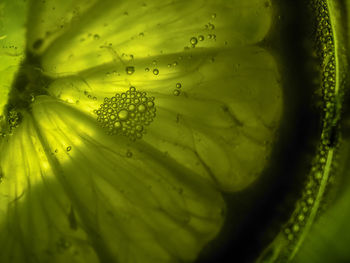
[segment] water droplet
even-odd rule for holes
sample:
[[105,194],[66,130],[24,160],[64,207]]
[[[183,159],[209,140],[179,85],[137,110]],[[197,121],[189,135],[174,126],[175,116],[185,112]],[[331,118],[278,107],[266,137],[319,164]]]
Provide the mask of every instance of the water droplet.
[[72,147],[70,146],[69,146],[66,148],[67,152],[71,151]]
[[158,69],[154,69],[153,72],[154,75],[158,75],[159,74],[159,70]]
[[180,95],[180,91],[176,89],[173,91],[174,96],[179,96]]
[[135,68],[132,66],[127,66],[126,68],[126,72],[128,75],[132,75],[135,71]]
[[134,155],[133,154],[129,149],[126,154],[126,157],[130,158]]
[[177,83],[176,86],[176,88],[181,88],[182,87],[181,83]]
[[148,72],[149,72],[149,68],[145,68],[145,71]]
[[199,35],[201,36],[198,36],[199,41],[203,41],[204,40],[204,36],[203,35]]
[[211,17],[213,18],[211,19],[215,19],[216,18],[216,14],[214,12]]
[[100,37],[98,34],[94,34],[93,38],[95,39],[93,40],[97,40],[101,38]]

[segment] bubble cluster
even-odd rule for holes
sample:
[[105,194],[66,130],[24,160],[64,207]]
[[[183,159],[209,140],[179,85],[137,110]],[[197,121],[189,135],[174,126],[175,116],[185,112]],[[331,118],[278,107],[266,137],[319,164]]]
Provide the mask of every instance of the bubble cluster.
[[[336,114],[335,104],[336,70],[336,62],[334,41],[334,37],[327,2],[323,0],[311,0],[310,4],[312,11],[316,16],[313,33],[314,40],[314,48],[319,65],[321,79],[320,79],[323,103],[323,124],[321,138],[321,142],[318,148],[316,156],[313,161],[310,175],[306,181],[301,199],[298,201],[294,212],[286,227],[292,230],[295,238],[309,219],[311,211],[320,209],[319,204],[322,200],[322,196],[324,196],[324,191],[320,196],[321,186],[322,184],[325,189],[328,184],[327,178],[324,177],[329,150],[331,132]],[[285,233],[288,240],[292,241],[289,233]]]
[[20,113],[19,113],[15,110],[10,110],[8,114],[7,119],[9,126],[10,132],[16,128],[17,128],[21,121],[21,117]]
[[181,92],[180,90],[182,86],[182,84],[180,83],[176,83],[175,87],[176,87],[173,92],[174,97],[175,96],[179,96]]
[[205,25],[205,29],[214,30],[215,29],[215,25],[211,23],[209,23]]
[[[309,35],[313,41],[312,53],[318,64],[315,65],[314,69],[319,79],[315,79],[315,83],[320,84],[317,88],[317,92],[320,96],[318,101],[322,119],[322,130],[316,155],[313,159],[311,165],[311,169],[305,180],[300,199],[296,201],[294,210],[288,222],[284,225],[280,235],[273,242],[272,248],[278,251],[272,262],[289,262],[292,258],[303,240],[303,236],[307,235],[310,228],[306,227],[311,225],[317,220],[320,213],[326,209],[328,201],[332,201],[331,190],[332,179],[336,173],[337,158],[338,154],[333,155],[336,151],[339,144],[339,126],[338,122],[339,118],[340,107],[337,101],[341,96],[343,81],[340,73],[337,69],[338,57],[336,53],[335,43],[337,31],[333,31],[331,16],[333,15],[328,7],[328,1],[324,0],[310,0],[308,3],[310,10],[310,14],[312,30]],[[284,239],[286,246],[281,248],[281,241],[280,237]]]
[[100,105],[99,109],[95,110],[95,114],[97,114],[97,121],[107,130],[109,134],[121,134],[127,137],[133,141],[137,139],[141,139],[144,133],[146,133],[146,128],[153,120],[156,115],[156,109],[154,101],[154,97],[148,97],[146,93],[137,91],[135,87],[131,86],[129,90],[121,94],[117,93],[114,97],[104,99],[104,103]]

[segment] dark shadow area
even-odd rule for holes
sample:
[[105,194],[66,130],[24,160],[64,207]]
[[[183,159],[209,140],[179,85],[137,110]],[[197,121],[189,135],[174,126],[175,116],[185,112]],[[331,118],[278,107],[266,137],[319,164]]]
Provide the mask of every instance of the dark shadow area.
[[287,221],[293,211],[295,203],[300,196],[303,184],[311,166],[311,160],[316,151],[317,143],[320,138],[321,128],[321,113],[316,102],[321,98],[314,94],[320,84],[316,81],[319,77],[317,70],[317,63],[311,55],[312,44],[310,23],[308,23],[307,1],[299,0],[291,1],[275,0],[272,6],[277,6],[275,13],[275,20],[271,32],[261,45],[268,49],[276,57],[282,78],[282,83],[284,98],[284,114],[280,129],[279,138],[271,157],[269,166],[257,182],[248,189],[241,192],[224,195],[228,205],[228,212],[225,225],[216,240],[203,249],[196,263],[254,262],[263,250],[273,239],[279,233],[281,224]]
[[9,111],[12,109],[25,109],[29,108],[32,100],[35,96],[47,94],[47,88],[52,79],[46,76],[42,73],[41,66],[41,62],[38,56],[34,56],[31,52],[26,52],[26,58],[21,64],[12,84],[12,86],[9,95],[9,99],[6,110]]

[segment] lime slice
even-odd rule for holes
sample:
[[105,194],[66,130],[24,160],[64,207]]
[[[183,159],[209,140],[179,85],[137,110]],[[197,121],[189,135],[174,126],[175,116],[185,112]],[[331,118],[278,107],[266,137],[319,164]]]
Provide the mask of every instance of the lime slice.
[[[271,4],[266,0],[238,1],[153,1],[149,3],[107,0],[103,1],[62,1],[54,0],[19,2],[9,0],[2,3],[4,31],[0,31],[1,41],[12,41],[22,47],[19,60],[11,62],[17,75],[5,82],[2,94],[9,94],[3,103],[1,151],[0,224],[2,252],[0,262],[190,262],[195,260],[202,248],[216,237],[224,223],[226,207],[221,192],[231,193],[245,189],[257,179],[267,165],[269,156],[276,137],[282,113],[282,95],[276,63],[272,55],[259,45],[270,29],[272,10]],[[8,25],[7,21],[15,21],[21,29]],[[6,72],[0,70],[1,78]]]

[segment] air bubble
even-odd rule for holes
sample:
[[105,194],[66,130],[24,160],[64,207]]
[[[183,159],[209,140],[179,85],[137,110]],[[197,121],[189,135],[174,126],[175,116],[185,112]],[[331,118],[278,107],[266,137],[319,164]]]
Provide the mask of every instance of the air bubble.
[[146,107],[142,104],[138,106],[138,111],[141,112],[145,112],[146,111]]
[[173,91],[173,95],[175,96],[179,96],[180,95],[180,91],[176,89]]
[[69,146],[66,148],[67,152],[71,151],[72,147],[70,146]]
[[321,172],[317,172],[315,175],[315,178],[319,180],[320,179],[322,178],[322,173]]
[[307,203],[310,205],[312,205],[314,203],[314,199],[310,197],[310,198],[307,199]]
[[136,108],[134,104],[130,104],[128,108],[129,111],[134,111]]
[[306,217],[302,214],[301,213],[298,217],[298,220],[301,222],[303,222],[305,218]]
[[118,116],[120,120],[126,120],[128,117],[128,111],[123,109],[124,110],[119,111]]
[[133,66],[130,66],[126,67],[126,72],[128,75],[132,75],[135,71],[135,68]]
[[196,37],[192,37],[190,40],[191,45],[194,46],[198,43],[198,41]]
[[297,232],[301,229],[300,228],[298,224],[294,224],[293,227],[293,232]]
[[177,83],[176,86],[176,88],[181,88],[182,87],[181,83]]
[[158,75],[159,74],[159,70],[158,69],[154,69],[153,72],[154,75]]

